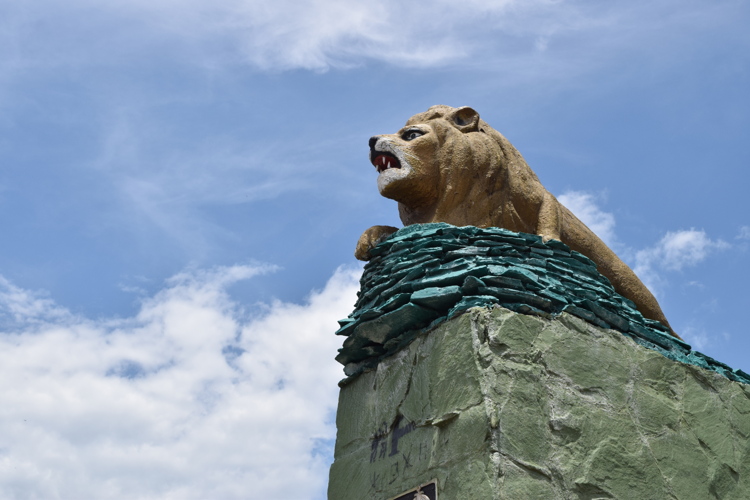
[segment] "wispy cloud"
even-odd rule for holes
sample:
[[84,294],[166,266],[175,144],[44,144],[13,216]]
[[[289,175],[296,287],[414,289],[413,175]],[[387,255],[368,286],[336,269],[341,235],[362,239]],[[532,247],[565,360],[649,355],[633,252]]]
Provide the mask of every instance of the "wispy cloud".
[[585,192],[569,191],[558,196],[558,200],[568,208],[606,243],[623,255],[634,255],[632,268],[641,280],[655,293],[659,293],[661,288],[666,282],[665,273],[678,271],[696,265],[707,258],[711,253],[728,248],[729,244],[721,240],[713,240],[702,230],[691,229],[687,230],[669,231],[654,245],[637,250],[619,243],[615,231],[616,222],[614,215],[601,209],[599,205],[600,196]]
[[648,267],[656,265],[668,270],[678,271],[686,267],[692,266],[705,259],[712,251],[729,247],[728,244],[720,240],[711,240],[703,230],[690,229],[671,232],[667,233],[655,246],[639,251],[637,255],[637,267]]
[[716,331],[710,328],[708,329],[703,325],[699,323],[689,324],[679,331],[683,339],[695,349],[701,352],[716,350],[719,345],[730,343],[731,335],[726,332]]
[[737,237],[739,239],[750,240],[750,226],[741,226],[739,230]]
[[662,271],[679,271],[684,268],[694,266],[705,259],[712,253],[730,247],[725,241],[710,239],[703,230],[690,229],[669,232],[655,245],[636,252],[634,271],[652,291],[657,291],[663,279],[661,275]]
[[[98,189],[86,195],[100,198],[98,204],[104,208],[100,215],[110,224],[114,222],[133,233],[149,234],[158,233],[159,238],[166,238],[195,257],[206,254],[218,240],[232,235],[218,223],[206,216],[207,208],[229,205],[246,204],[273,199],[288,193],[309,190],[314,186],[321,188],[331,182],[321,171],[332,177],[336,169],[319,167],[324,155],[310,153],[311,146],[297,143],[293,140],[243,143],[239,138],[209,137],[190,140],[160,129],[160,121],[152,109],[142,103],[135,103],[129,110],[113,110],[103,121],[98,130],[100,147],[95,156],[86,162],[86,166],[97,181]],[[158,143],[175,142],[180,147],[162,148]]]
[[25,326],[53,321],[70,320],[71,316],[67,310],[56,305],[54,301],[40,293],[23,289],[15,285],[4,277],[0,275],[0,328],[12,330],[19,325]]
[[[379,61],[395,65],[413,67],[437,66],[478,55],[511,64],[514,72],[526,67],[530,57],[554,47],[563,51],[574,45],[578,56],[568,61],[574,65],[599,64],[611,58],[616,51],[631,50],[633,45],[657,49],[670,44],[662,35],[665,24],[686,32],[715,24],[738,6],[731,2],[675,2],[667,0],[641,5],[610,5],[605,8],[599,2],[543,0],[499,0],[493,1],[406,3],[393,0],[375,0],[371,2],[267,0],[230,0],[222,2],[160,0],[98,3],[78,0],[61,5],[41,1],[36,7],[25,4],[23,14],[6,16],[10,42],[3,50],[15,60],[43,60],[45,52],[57,55],[59,60],[79,64],[83,54],[100,63],[114,57],[129,59],[147,47],[170,51],[207,68],[242,62],[270,71],[294,69],[322,70],[360,65],[366,61]],[[61,27],[48,33],[48,39],[26,47],[23,40],[40,20],[47,22],[55,18],[78,27],[75,35]],[[541,69],[549,69],[556,59],[549,58]],[[558,49],[555,54],[558,59],[563,53]]]
[[702,352],[713,343],[708,333],[704,329],[693,326],[689,326],[681,330],[680,334],[684,340],[688,343],[695,349]]
[[602,195],[596,195],[589,193],[578,191],[567,191],[557,197],[560,202],[570,210],[609,246],[612,247],[616,244],[615,229],[615,218],[613,214],[602,210],[599,206],[598,202]]
[[234,266],[183,273],[171,279],[161,291],[143,302],[136,316],[120,319],[92,320],[68,314],[51,300],[19,289],[6,281],[0,282],[0,309],[15,312],[13,327],[0,334],[0,402],[0,482],[5,496],[15,498],[246,498],[250,491],[253,497],[285,498],[290,484],[311,497],[323,498],[328,455],[322,452],[336,435],[333,422],[340,366],[332,359],[341,340],[335,337],[336,321],[350,313],[358,286],[358,271],[339,269],[322,290],[312,293],[304,305],[277,302],[265,305],[261,313],[251,316],[232,300],[226,289],[231,284],[268,270],[262,267]]
[[[302,3],[291,1],[234,0],[216,5],[194,0],[191,11],[203,13],[200,27],[193,24],[197,17],[187,18],[171,13],[175,19],[187,21],[185,27],[209,37],[232,37],[239,46],[242,57],[260,68],[274,70],[301,68],[316,70],[357,65],[369,60],[410,67],[437,66],[474,56],[507,62],[514,71],[524,67],[526,60],[553,47],[564,50],[573,44],[578,54],[597,55],[588,64],[597,64],[639,41],[661,39],[664,25],[671,25],[687,31],[722,18],[723,11],[732,8],[731,1],[708,7],[702,2],[681,2],[679,10],[671,0],[665,0],[646,6],[609,6],[605,9],[598,2],[546,0],[508,0],[457,2],[443,0],[429,3],[409,3],[387,0],[355,3],[335,0]],[[581,42],[595,37],[597,44]],[[575,58],[578,65],[585,61],[581,58]]]
[[[135,103],[127,110],[115,110],[101,122],[101,148],[96,158],[89,162],[92,168],[111,174],[114,184],[123,184],[135,197],[142,190],[151,190],[146,196],[156,204],[175,204],[187,200],[193,203],[241,203],[274,197],[281,193],[309,187],[312,174],[308,175],[296,165],[303,153],[307,153],[306,165],[314,164],[309,152],[295,144],[295,152],[283,156],[278,153],[294,141],[286,138],[273,142],[241,144],[239,138],[211,136],[186,144],[180,143],[181,148],[163,150],[156,147],[155,141],[178,141],[170,133],[160,129],[161,124],[151,108],[158,107],[159,103],[151,103],[145,106]],[[315,171],[309,165],[307,171]]]

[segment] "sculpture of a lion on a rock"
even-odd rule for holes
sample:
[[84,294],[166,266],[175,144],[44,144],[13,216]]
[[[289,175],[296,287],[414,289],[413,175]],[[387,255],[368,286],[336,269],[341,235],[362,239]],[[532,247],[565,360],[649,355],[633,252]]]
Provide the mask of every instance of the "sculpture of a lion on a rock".
[[[377,181],[380,194],[398,202],[400,218],[404,224],[443,222],[458,226],[499,227],[514,231],[540,235],[545,240],[556,239],[592,259],[601,273],[608,278],[618,293],[634,302],[645,317],[659,321],[671,329],[656,299],[630,268],[616,256],[614,252],[583,223],[546,190],[521,155],[504,136],[492,128],[470,107],[454,108],[440,104],[410,118],[404,127],[395,134],[374,136],[370,140],[370,159],[379,172]],[[356,247],[355,256],[361,260],[370,260],[369,250],[398,229],[390,226],[374,226],[363,233]]]

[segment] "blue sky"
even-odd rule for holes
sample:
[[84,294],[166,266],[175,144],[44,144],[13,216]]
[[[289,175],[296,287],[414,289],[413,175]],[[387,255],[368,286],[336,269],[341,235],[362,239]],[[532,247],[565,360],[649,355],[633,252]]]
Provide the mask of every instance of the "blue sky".
[[0,0],[0,328],[0,381],[0,498],[290,498],[289,483],[302,499],[324,498],[340,369],[332,359],[341,340],[334,337],[335,321],[351,312],[360,266],[351,255],[360,232],[374,224],[400,225],[395,203],[378,196],[375,171],[367,159],[367,140],[373,134],[394,132],[412,115],[436,104],[469,105],[516,145],[548,189],[595,229],[653,289],[673,327],[695,348],[734,367],[750,371],[750,344],[744,314],[750,307],[750,209],[747,196],[750,131],[750,4],[740,0],[607,3],[563,0],[438,1],[426,3],[317,1],[191,0],[33,2]]

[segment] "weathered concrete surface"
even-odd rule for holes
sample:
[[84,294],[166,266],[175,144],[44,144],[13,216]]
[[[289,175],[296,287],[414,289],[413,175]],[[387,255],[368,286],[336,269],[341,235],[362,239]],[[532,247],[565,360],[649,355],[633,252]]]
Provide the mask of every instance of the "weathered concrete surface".
[[655,499],[748,499],[750,490],[750,386],[729,380],[714,372],[668,359],[615,331],[602,329],[566,313],[553,320],[497,309],[476,308],[437,327],[342,388],[337,416],[338,434],[329,487],[329,500],[343,500],[352,498],[387,499],[433,479],[438,479],[439,499]]

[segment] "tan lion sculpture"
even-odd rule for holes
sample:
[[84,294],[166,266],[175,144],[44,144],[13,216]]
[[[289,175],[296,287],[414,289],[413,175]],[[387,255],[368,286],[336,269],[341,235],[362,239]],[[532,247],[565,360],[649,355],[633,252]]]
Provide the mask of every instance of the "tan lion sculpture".
[[[644,317],[659,321],[671,329],[656,299],[630,268],[616,256],[614,252],[583,223],[546,190],[521,155],[506,138],[492,128],[470,107],[454,108],[440,104],[410,118],[404,127],[395,134],[374,136],[370,140],[370,160],[379,172],[377,183],[381,195],[397,201],[402,224],[444,222],[458,226],[499,227],[514,231],[541,235],[544,240],[557,239],[593,260],[602,274],[608,278],[618,293],[634,302]],[[370,260],[369,250],[398,229],[390,226],[374,226],[364,232],[357,245],[354,256],[361,260]]]

